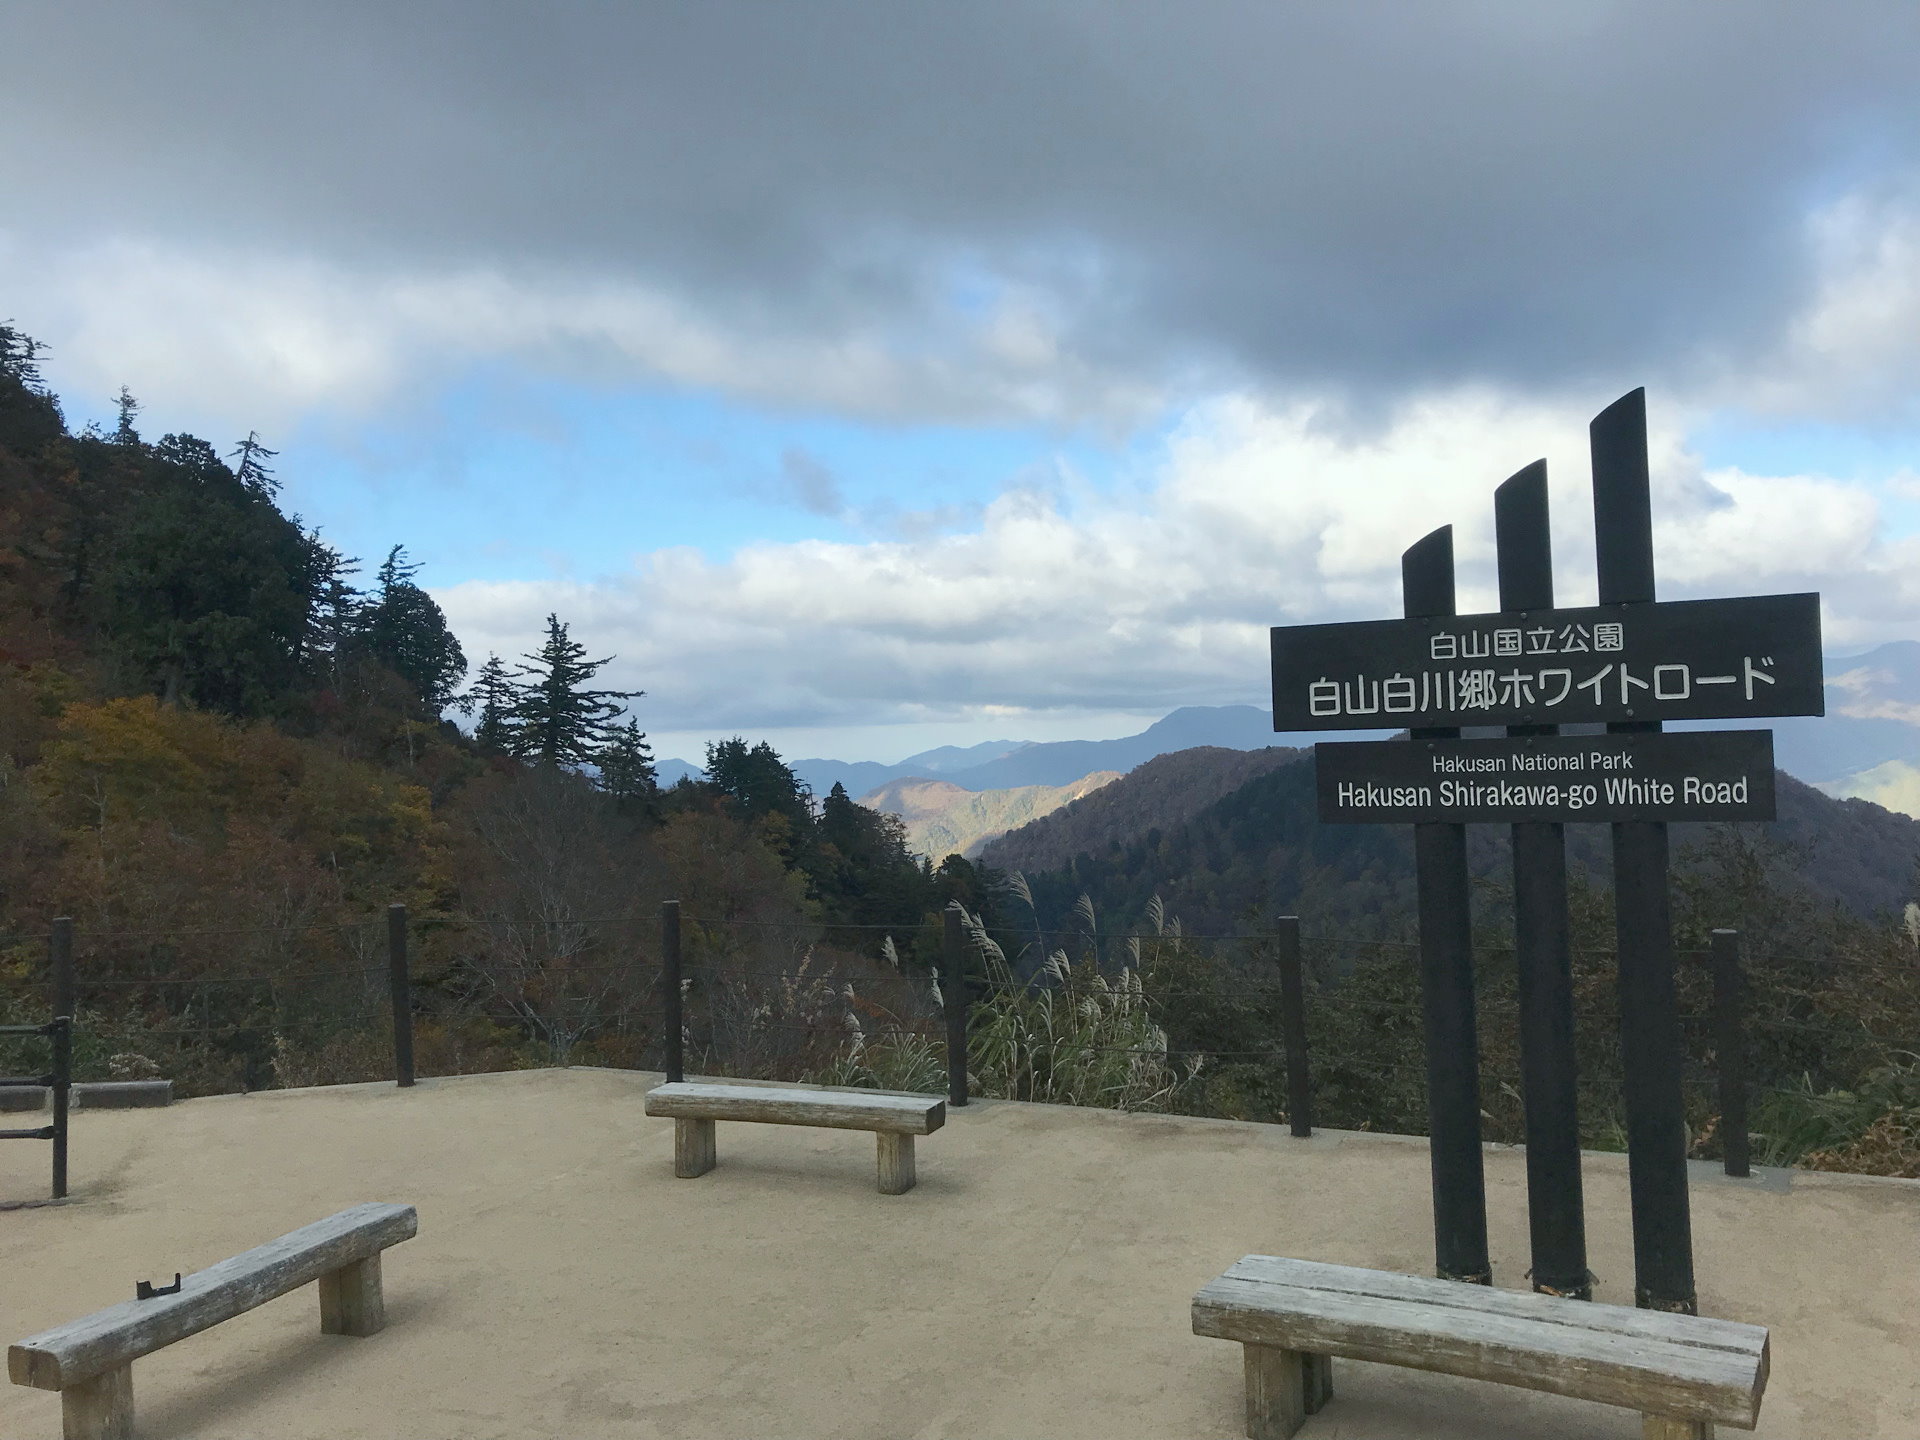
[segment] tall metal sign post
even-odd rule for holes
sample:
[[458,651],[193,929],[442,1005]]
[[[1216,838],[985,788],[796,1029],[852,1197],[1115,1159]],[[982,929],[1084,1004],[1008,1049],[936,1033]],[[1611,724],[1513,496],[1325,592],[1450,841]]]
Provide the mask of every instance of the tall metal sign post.
[[[1564,824],[1605,823],[1612,826],[1619,998],[1637,1299],[1642,1308],[1695,1311],[1668,872],[1667,823],[1774,818],[1772,734],[1761,730],[1664,734],[1664,721],[1824,714],[1818,595],[1803,594],[1676,602],[1655,601],[1643,391],[1633,391],[1593,420],[1591,438],[1600,604],[1557,608],[1551,570],[1545,461],[1518,472],[1495,491],[1500,612],[1456,616],[1450,527],[1430,533],[1403,556],[1404,620],[1274,628],[1272,638],[1276,731],[1406,728],[1407,740],[1316,745],[1320,819],[1330,823],[1409,823],[1414,825],[1428,1064],[1436,1270],[1442,1277],[1490,1283],[1479,1126],[1478,1061],[1464,831],[1472,822],[1510,825],[1533,1285],[1539,1291],[1590,1298],[1580,1164]],[[1504,738],[1460,739],[1463,728],[1505,727]]]

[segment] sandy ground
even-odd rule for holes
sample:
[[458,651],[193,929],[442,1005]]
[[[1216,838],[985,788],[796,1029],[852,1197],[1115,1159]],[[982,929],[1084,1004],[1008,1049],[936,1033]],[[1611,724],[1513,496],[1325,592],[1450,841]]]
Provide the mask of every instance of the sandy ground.
[[[1241,1434],[1240,1347],[1190,1334],[1191,1294],[1243,1253],[1261,1252],[1427,1273],[1430,1249],[1425,1142],[1340,1132],[1295,1141],[1278,1127],[990,1102],[952,1113],[946,1129],[919,1142],[919,1187],[900,1198],[876,1194],[871,1135],[722,1123],[719,1169],[695,1181],[671,1175],[672,1122],[645,1118],[639,1100],[658,1075],[572,1070],[198,1099],[166,1110],[77,1114],[72,1204],[0,1211],[0,1339],[11,1340],[131,1296],[134,1280],[193,1270],[350,1204],[372,1199],[415,1203],[421,1234],[385,1257],[389,1329],[370,1339],[320,1336],[311,1286],[134,1365],[142,1440],[541,1440],[545,1437],[781,1437],[1227,1440]],[[1757,1433],[1770,1437],[1920,1437],[1920,1183],[1778,1172],[1733,1182],[1700,1165],[1692,1197],[1703,1311],[1773,1327],[1773,1373]],[[1640,1432],[1631,1412],[1499,1387],[1339,1361],[1334,1399],[1301,1436],[1629,1439]],[[1631,1299],[1624,1159],[1593,1154],[1586,1164],[1590,1238],[1602,1301]],[[1526,1262],[1522,1155],[1496,1148],[1487,1157],[1496,1278],[1521,1288]],[[51,1440],[61,1432],[57,1394],[0,1386],[0,1437]],[[0,1145],[0,1201],[45,1195],[45,1145]]]

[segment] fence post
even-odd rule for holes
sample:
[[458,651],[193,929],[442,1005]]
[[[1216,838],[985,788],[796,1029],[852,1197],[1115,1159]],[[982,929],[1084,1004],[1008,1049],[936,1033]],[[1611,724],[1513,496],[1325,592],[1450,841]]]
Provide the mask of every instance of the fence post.
[[1747,1078],[1743,1022],[1744,988],[1738,929],[1714,929],[1711,940],[1720,1116],[1725,1174],[1742,1178],[1750,1175]]
[[52,1091],[53,1116],[52,1135],[52,1199],[66,1199],[68,1192],[68,1142],[72,1052],[72,1019],[65,1014],[54,1017],[50,1030],[53,1080]]
[[1277,954],[1280,973],[1283,1039],[1287,1067],[1288,1111],[1292,1136],[1304,1138],[1312,1135],[1312,1096],[1305,1021],[1300,926],[1298,916],[1281,916],[1276,919]]
[[53,1016],[75,1015],[77,989],[73,955],[73,921],[69,916],[52,919],[49,940],[49,953]]
[[680,923],[680,903],[675,899],[661,904],[661,938],[664,994],[665,1077],[668,1084],[684,1081],[684,1048],[683,989]]
[[415,1082],[412,1011],[408,954],[408,911],[405,903],[392,903],[388,910],[388,941],[395,1069],[397,1086],[410,1088]]
[[957,901],[949,904],[944,913],[941,986],[947,1034],[949,1104],[955,1107],[964,1107],[969,1103],[967,1073],[968,1003],[966,992],[962,911]]

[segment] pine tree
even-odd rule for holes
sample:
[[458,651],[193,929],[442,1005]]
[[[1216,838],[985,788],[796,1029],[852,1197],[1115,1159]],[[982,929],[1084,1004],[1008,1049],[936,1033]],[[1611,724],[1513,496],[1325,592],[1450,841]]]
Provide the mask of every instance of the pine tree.
[[651,798],[658,790],[657,771],[644,733],[639,730],[637,720],[630,716],[626,724],[613,730],[609,739],[596,756],[600,788],[617,801],[629,802]]
[[133,422],[141,406],[124,384],[116,397],[118,416],[117,426],[112,438],[115,444],[126,446],[138,445],[140,438]]
[[37,358],[46,349],[41,343],[17,330],[11,323],[0,323],[0,376],[16,380],[26,389],[37,394],[44,393],[44,384],[38,367]]
[[705,771],[708,782],[730,797],[741,814],[751,818],[775,814],[784,816],[797,833],[807,831],[814,823],[811,792],[767,741],[750,746],[739,736],[707,746]]
[[266,497],[276,496],[281,486],[265,462],[279,454],[260,443],[257,432],[251,430],[246,439],[239,444],[232,455],[240,457],[235,472],[240,483],[253,493]]
[[467,671],[467,661],[436,602],[411,580],[420,565],[407,562],[403,546],[395,545],[377,572],[378,589],[360,614],[357,639],[365,653],[403,678],[429,713],[436,716],[453,701],[457,685]]
[[551,613],[547,620],[547,639],[538,652],[521,657],[532,663],[514,672],[522,684],[511,716],[512,732],[509,749],[517,757],[538,759],[547,765],[588,765],[611,736],[611,721],[624,711],[619,701],[638,698],[645,693],[590,689],[586,685],[614,656],[587,662],[585,648],[570,639],[567,626]]
[[308,623],[300,648],[301,664],[337,691],[342,685],[341,667],[359,627],[359,616],[364,604],[364,597],[348,579],[359,571],[360,558],[344,556],[340,551],[321,540],[318,528],[304,533],[306,557],[304,572],[310,603]]
[[470,714],[477,707],[478,713],[472,738],[482,749],[506,753],[512,748],[513,726],[512,716],[520,701],[520,689],[496,653],[490,653],[461,703]]

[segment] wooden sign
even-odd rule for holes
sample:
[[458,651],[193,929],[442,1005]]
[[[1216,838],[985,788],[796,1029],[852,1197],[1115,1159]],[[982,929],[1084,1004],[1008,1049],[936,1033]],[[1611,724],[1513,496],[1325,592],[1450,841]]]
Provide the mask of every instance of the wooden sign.
[[1274,725],[1277,731],[1554,725],[1824,714],[1824,687],[1818,595],[1797,594],[1694,601],[1658,602],[1273,628]]
[[1754,730],[1586,736],[1533,736],[1499,739],[1336,742],[1315,746],[1320,821],[1328,823],[1482,823],[1771,820],[1776,817],[1772,732]]

